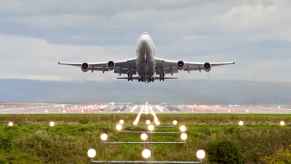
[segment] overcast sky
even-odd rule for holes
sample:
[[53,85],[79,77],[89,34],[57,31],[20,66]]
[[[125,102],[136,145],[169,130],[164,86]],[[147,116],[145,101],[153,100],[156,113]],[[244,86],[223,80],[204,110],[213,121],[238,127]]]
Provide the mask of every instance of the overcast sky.
[[181,60],[182,59],[197,61],[212,61],[235,60],[237,65],[219,68],[208,74],[196,72],[190,74],[182,73],[180,77],[189,79],[220,79],[291,82],[290,72],[291,68],[291,0],[177,0],[149,0],[145,1],[129,0],[118,1],[114,0],[100,0],[96,1],[88,0],[0,0],[0,78],[20,78],[44,80],[101,80],[113,78],[118,75],[107,73],[103,77],[102,73],[82,73],[79,68],[64,67],[56,65],[59,59],[70,61],[106,61],[114,59],[118,60],[135,57],[136,40],[141,33],[146,31],[151,34],[156,44],[158,57]]

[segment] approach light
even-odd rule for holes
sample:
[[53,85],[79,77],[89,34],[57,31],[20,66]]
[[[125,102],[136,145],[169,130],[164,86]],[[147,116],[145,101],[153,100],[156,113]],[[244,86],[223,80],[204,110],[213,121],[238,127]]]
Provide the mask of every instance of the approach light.
[[90,159],[92,159],[96,157],[96,150],[92,148],[90,148],[89,150],[88,148],[87,155]]
[[197,159],[202,160],[206,157],[206,153],[205,150],[201,149],[199,149],[196,153],[196,155]]
[[173,120],[172,123],[175,127],[178,123],[178,121],[177,120]]
[[179,128],[180,132],[182,132],[182,133],[187,131],[187,127],[185,125],[181,125]]
[[144,141],[148,140],[148,136],[147,133],[141,133],[140,137],[142,141]]
[[186,141],[188,138],[188,137],[187,133],[184,133],[184,132],[180,134],[180,138],[182,141]]
[[125,122],[124,120],[119,120],[119,124],[123,125]]
[[161,124],[159,120],[155,121],[156,126],[159,126]]
[[286,126],[285,121],[281,120],[283,121],[280,121],[280,126],[285,126],[285,124]]
[[145,159],[149,159],[151,156],[151,150],[150,150],[146,148],[146,150],[145,148],[142,152],[142,157]]
[[108,135],[106,133],[102,133],[100,136],[101,141],[107,141],[108,139]]
[[149,124],[151,125],[148,125],[148,130],[152,132],[153,130],[154,132],[155,126],[153,124]]
[[54,121],[50,121],[49,124],[50,127],[54,127],[55,126],[55,122]]
[[151,124],[151,120],[146,120],[145,124],[146,122],[146,125],[150,125]]
[[137,126],[138,124],[137,120],[136,122],[135,120],[133,123],[134,126]]
[[244,122],[243,121],[239,121],[238,124],[240,126],[244,126]]
[[122,131],[123,127],[123,125],[119,123],[117,124],[116,125],[116,130],[118,131]]
[[7,125],[9,127],[13,127],[14,125],[13,121],[9,121]]

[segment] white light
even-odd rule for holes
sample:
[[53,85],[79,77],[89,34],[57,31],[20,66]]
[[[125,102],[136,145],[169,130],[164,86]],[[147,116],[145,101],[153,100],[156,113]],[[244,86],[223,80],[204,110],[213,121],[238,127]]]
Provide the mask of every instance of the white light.
[[148,124],[148,130],[152,132],[152,130],[153,132],[155,128],[154,125],[150,124],[149,126]]
[[117,131],[121,131],[123,128],[122,124],[118,124],[120,123],[116,124],[116,129]]
[[87,152],[87,156],[92,159],[93,158],[95,158],[96,154],[96,150],[92,148],[90,148]]
[[161,122],[157,121],[155,122],[156,126],[159,126],[161,124],[159,123]]
[[243,121],[239,121],[238,124],[240,126],[244,126],[244,122]]
[[182,133],[187,131],[187,127],[185,125],[181,125],[179,128],[180,132],[182,132]]
[[180,138],[182,141],[186,141],[188,138],[188,137],[187,133],[182,133],[180,134]]
[[106,133],[102,133],[100,136],[101,141],[107,141],[108,139],[108,135]]
[[49,124],[50,127],[54,127],[55,126],[55,122],[54,121],[50,121]]
[[172,123],[175,127],[178,123],[178,121],[177,120],[173,120]]
[[147,149],[144,149],[142,152],[142,157],[145,159],[149,159],[151,156],[151,150]]
[[142,133],[140,136],[141,140],[144,141],[148,140],[148,135],[146,133]]
[[139,124],[137,122],[133,122],[133,125],[136,126]]
[[280,121],[280,126],[285,126],[285,124],[286,126],[285,121]]
[[146,120],[145,124],[146,122],[146,125],[150,125],[151,123],[151,121],[150,120]]
[[13,127],[14,125],[15,124],[11,121],[9,121],[7,125],[9,126],[7,127]]
[[119,124],[123,125],[125,123],[124,120],[119,120]]
[[196,156],[199,160],[203,160],[205,158],[206,154],[207,153],[203,150],[201,149],[196,152]]

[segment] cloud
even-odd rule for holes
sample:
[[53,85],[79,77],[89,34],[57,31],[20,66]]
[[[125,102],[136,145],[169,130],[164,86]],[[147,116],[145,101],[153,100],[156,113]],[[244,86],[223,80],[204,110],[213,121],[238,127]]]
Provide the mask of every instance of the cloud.
[[[217,61],[234,59],[238,62],[237,66],[219,69],[212,74],[210,78],[219,79],[231,79],[254,80],[271,81],[291,81],[291,77],[286,77],[283,72],[290,66],[291,36],[290,8],[291,4],[289,0],[240,0],[236,1],[226,0],[215,1],[183,0],[179,1],[169,0],[159,0],[139,1],[131,0],[117,1],[113,0],[85,1],[71,0],[69,4],[66,0],[28,0],[24,1],[18,0],[2,0],[0,4],[0,47],[1,66],[10,69],[0,71],[1,78],[14,77],[40,79],[56,79],[60,80],[69,79],[73,80],[84,79],[102,79],[113,78],[112,74],[101,75],[81,73],[78,69],[60,67],[55,65],[57,59],[61,57],[66,60],[77,61],[94,60],[92,61],[131,58],[135,56],[135,42],[138,36],[144,31],[150,32],[157,46],[157,55],[165,58],[203,61],[208,60]],[[186,78],[208,78],[209,75],[195,73],[190,75],[182,74]]]
[[[56,64],[58,60],[65,60],[74,62],[101,61],[106,61],[112,59],[119,59],[123,57],[118,55],[123,52],[119,49],[106,49],[102,47],[94,46],[74,45],[76,46],[61,44],[63,45],[49,43],[44,40],[33,38],[22,37],[7,35],[0,35],[0,45],[2,46],[0,50],[1,58],[0,62],[1,68],[0,76],[3,78],[26,78],[31,79],[52,80],[77,79],[81,80],[96,79],[96,76],[101,74],[91,74],[89,73],[83,74],[79,68],[65,68]],[[97,79],[103,79],[109,76],[108,75],[104,77],[101,76]]]

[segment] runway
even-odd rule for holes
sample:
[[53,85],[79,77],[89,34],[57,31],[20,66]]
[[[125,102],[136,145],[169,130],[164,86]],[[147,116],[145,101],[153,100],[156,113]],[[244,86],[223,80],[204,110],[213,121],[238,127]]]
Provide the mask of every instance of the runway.
[[254,113],[287,114],[291,114],[291,106],[283,105],[212,105],[190,104],[180,105],[158,104],[151,104],[147,103],[143,104],[119,103],[112,103],[80,104],[64,104],[42,103],[0,103],[0,114],[47,114],[86,113],[138,113],[142,107],[145,113],[152,113],[151,109],[156,113],[239,113]]

